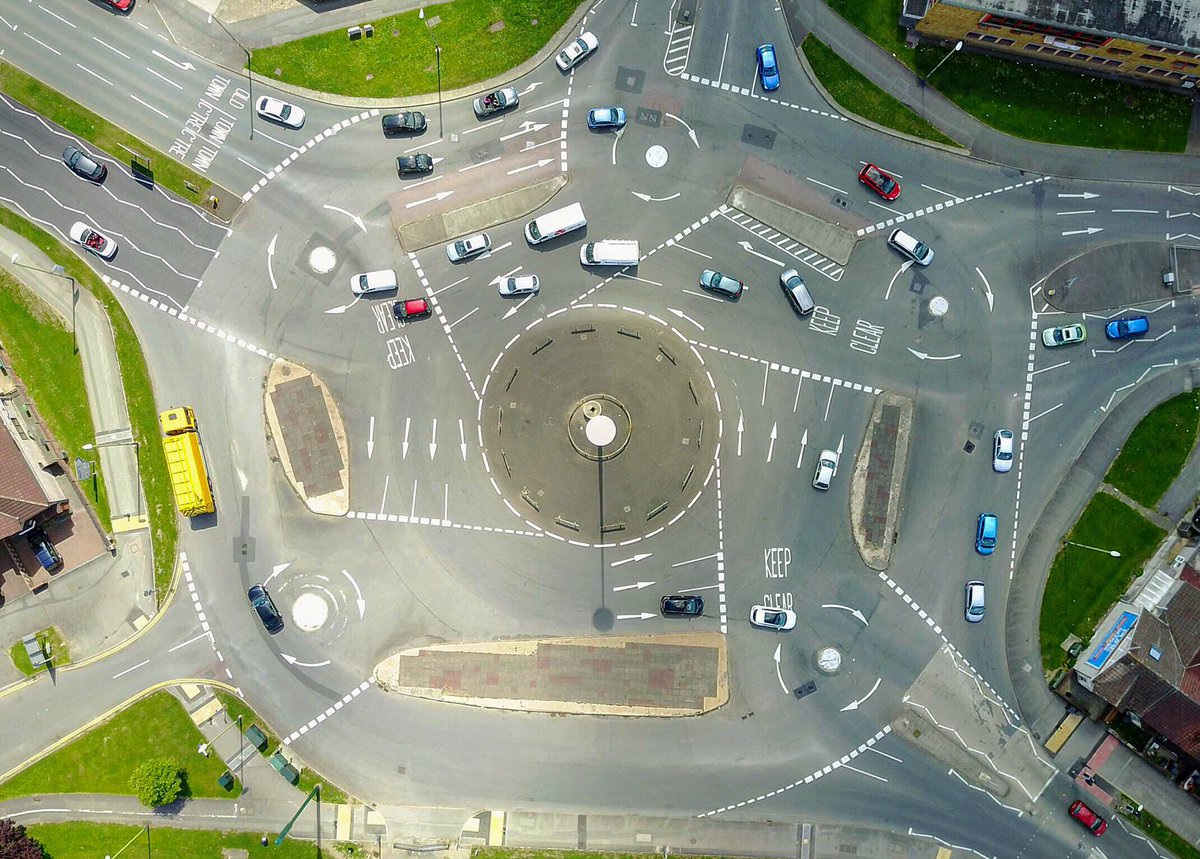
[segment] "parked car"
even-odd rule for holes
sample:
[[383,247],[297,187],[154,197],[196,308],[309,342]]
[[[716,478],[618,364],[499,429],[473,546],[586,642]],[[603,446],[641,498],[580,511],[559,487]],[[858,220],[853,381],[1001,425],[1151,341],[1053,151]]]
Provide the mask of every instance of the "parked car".
[[431,173],[434,167],[434,162],[432,156],[426,153],[418,153],[414,155],[405,155],[397,157],[396,162],[397,172],[399,176]]
[[91,228],[81,222],[75,222],[69,230],[70,238],[80,244],[87,250],[107,260],[111,260],[116,254],[118,247],[116,243],[98,231]]
[[398,113],[384,114],[381,119],[382,130],[385,136],[419,133],[425,131],[427,127],[427,117],[422,111],[404,111]]
[[262,96],[258,101],[256,107],[257,113],[264,118],[297,129],[303,126],[306,116],[304,110],[299,107],[269,96]]
[[597,130],[606,129],[619,129],[625,126],[627,120],[625,109],[618,107],[600,108],[589,110],[587,117],[588,128]]
[[720,293],[732,298],[739,298],[744,289],[744,283],[714,270],[704,270],[699,279],[699,285],[706,290]]
[[789,609],[777,609],[761,605],[754,605],[750,613],[750,622],[752,626],[780,631],[792,630],[796,624],[796,613]]
[[569,71],[598,48],[598,39],[592,32],[584,32],[581,36],[572,41],[556,56],[556,64],[561,71]]
[[400,323],[430,316],[432,312],[430,302],[424,298],[400,300],[394,303],[393,308],[394,316]]
[[1045,329],[1042,333],[1042,340],[1045,346],[1051,348],[1085,341],[1087,337],[1087,331],[1084,324],[1071,324],[1070,325],[1056,326]]
[[999,429],[994,433],[992,466],[996,472],[1003,473],[1010,471],[1014,457],[1014,437],[1012,431],[1007,429]]
[[997,545],[998,525],[998,517],[991,513],[981,513],[978,519],[975,546],[977,552],[981,555],[987,556],[993,553]]
[[824,491],[829,489],[832,479],[836,474],[840,456],[837,451],[826,449],[821,451],[812,482],[813,488]]
[[41,528],[34,528],[26,534],[26,540],[43,568],[48,571],[52,571],[62,566],[62,559],[56,548]]
[[491,249],[491,241],[488,233],[482,232],[449,243],[446,247],[446,251],[449,261],[456,262],[487,252]]
[[519,97],[515,88],[507,87],[474,99],[473,105],[474,112],[478,118],[483,118],[492,114],[517,106],[519,102]]
[[698,595],[673,595],[662,597],[660,605],[661,615],[669,617],[697,617],[703,615],[704,607],[704,599]]
[[868,163],[860,171],[858,175],[859,181],[874,191],[889,202],[898,198],[901,188],[893,177],[873,164]]
[[903,230],[897,229],[890,234],[888,241],[889,245],[910,259],[923,266],[929,265],[934,256],[934,252],[925,244]]
[[282,615],[276,607],[265,587],[261,584],[254,584],[247,591],[249,601],[268,633],[275,633],[282,629],[284,624]]
[[1108,339],[1116,340],[1128,338],[1147,333],[1149,329],[1148,317],[1142,315],[1136,315],[1110,320],[1105,327],[1105,332]]
[[527,275],[525,276],[514,276],[502,278],[498,284],[498,291],[501,296],[512,297],[538,294],[540,287],[540,279],[535,275]]
[[977,623],[982,620],[985,612],[985,590],[984,583],[980,581],[968,581],[965,587],[965,618],[968,622]]
[[393,269],[385,269],[353,275],[350,279],[351,292],[356,295],[366,295],[395,290],[398,286],[396,274]]
[[774,44],[763,44],[756,49],[757,64],[759,77],[764,91],[774,91],[780,86],[780,76],[776,60]]
[[1098,837],[1104,834],[1107,829],[1107,822],[1082,801],[1076,800],[1068,808],[1069,815],[1080,823],[1094,835]]
[[112,8],[119,11],[129,11],[133,6],[135,0],[104,0],[105,3]]
[[62,157],[63,163],[78,175],[93,182],[100,183],[104,181],[107,175],[107,167],[94,160],[85,153],[73,146],[68,146],[63,150]]

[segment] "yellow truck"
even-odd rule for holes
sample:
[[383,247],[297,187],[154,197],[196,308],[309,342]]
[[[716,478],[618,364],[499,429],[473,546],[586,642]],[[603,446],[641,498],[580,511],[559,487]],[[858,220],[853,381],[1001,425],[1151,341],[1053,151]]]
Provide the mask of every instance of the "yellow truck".
[[180,512],[189,517],[214,512],[215,508],[194,413],[190,407],[176,407],[160,413],[159,420],[164,437],[162,441],[172,487]]

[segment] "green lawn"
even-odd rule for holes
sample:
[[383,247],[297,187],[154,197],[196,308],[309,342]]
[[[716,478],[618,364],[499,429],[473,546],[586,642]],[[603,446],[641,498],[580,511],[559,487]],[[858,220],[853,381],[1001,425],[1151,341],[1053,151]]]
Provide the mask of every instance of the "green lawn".
[[1140,828],[1150,837],[1178,859],[1200,859],[1200,849],[1170,829],[1160,820],[1144,808],[1141,813],[1136,815],[1122,813],[1123,820]]
[[[55,626],[36,632],[44,651],[48,654],[55,669],[60,669],[70,663],[69,647]],[[22,641],[17,641],[10,649],[10,657],[17,668],[27,676],[31,676],[37,672],[33,667]],[[47,670],[41,667],[38,671]]]
[[198,754],[197,747],[204,739],[179,701],[166,691],[159,691],[137,703],[0,785],[0,800],[23,796],[63,793],[102,793],[130,795],[129,780],[134,769],[147,758],[164,757],[174,760],[186,771],[184,796],[225,798],[238,796],[241,788],[236,784],[228,793],[217,784],[217,779],[227,768],[217,756],[204,757]]
[[[1044,68],[1013,60],[983,56],[965,50],[950,58],[930,80],[930,85],[967,112],[1002,132],[1026,139],[1058,144],[1106,149],[1182,152],[1186,144],[1192,108],[1192,97],[1091,77],[1060,68]],[[946,48],[923,46],[915,50],[904,45],[904,31],[898,23],[902,0],[828,0],[829,6],[912,70],[925,77],[948,55]]]
[[[313,859],[319,856],[332,858],[337,855],[323,849],[319,855],[313,843],[288,838],[278,847],[274,846],[275,833],[239,833],[178,829],[163,826],[149,828],[149,850],[146,833],[142,827],[124,825],[74,822],[57,824],[37,824],[27,826],[27,832],[44,846],[48,859],[97,859],[106,855],[115,855],[126,843],[131,844],[123,855],[135,859],[149,855],[167,857],[171,859],[224,859],[223,849],[244,849],[252,859],[258,857],[280,859]],[[263,834],[269,835],[269,847],[262,848],[260,841]]]
[[[133,436],[140,442],[140,471],[152,535],[157,601],[161,604],[173,573],[178,534],[177,515],[161,445],[153,389],[140,344],[129,320],[116,298],[95,273],[81,258],[39,227],[0,205],[0,225],[30,240],[73,277],[79,286],[92,292],[105,308],[113,331]],[[99,461],[88,452],[67,444],[71,461],[78,455]],[[50,422],[52,409],[39,402],[43,414]],[[69,335],[66,346],[59,346],[55,352],[70,354]],[[77,410],[86,398],[73,403],[69,411]],[[93,436],[90,428],[87,441],[91,443]],[[6,67],[0,62],[0,72]]]
[[[441,49],[441,87],[443,92],[472,84],[511,70],[541,50],[575,11],[581,0],[459,0],[424,7],[425,21],[412,11],[374,21],[375,36],[350,42],[343,28],[253,52],[252,69],[260,75],[316,90],[359,97],[399,98],[438,91],[438,70],[434,38]],[[441,20],[431,28],[426,23],[437,18]],[[492,31],[502,21],[503,28]]]
[[[73,335],[57,314],[5,270],[0,270],[0,340],[8,352],[15,371],[25,385],[31,399],[57,441],[66,450],[94,461],[98,458],[82,450],[82,444],[94,442],[95,431],[86,390],[81,359],[73,350]],[[110,519],[108,498],[101,484],[98,495],[90,495],[101,521],[107,523]],[[65,294],[70,292],[70,282],[63,278],[53,278],[56,288],[60,285]],[[86,492],[92,487],[90,483],[80,488]],[[73,455],[67,468],[73,467]]]
[[820,82],[841,107],[875,123],[914,136],[949,145],[956,145],[954,141],[908,108],[902,103],[875,85],[826,45],[811,34],[804,39],[802,48],[809,63]]
[[1194,445],[1200,420],[1200,390],[1179,395],[1161,404],[1144,417],[1130,435],[1105,477],[1105,481],[1148,508],[1152,510],[1180,472]]
[[1060,549],[1051,567],[1043,596],[1040,623],[1040,644],[1045,671],[1049,674],[1068,660],[1067,654],[1059,646],[1072,632],[1085,642],[1090,640],[1097,624],[1125,591],[1165,536],[1164,532],[1117,499],[1099,492],[1092,498],[1066,539],[1100,549],[1120,551],[1120,557],[1114,558],[1103,552],[1067,545]]

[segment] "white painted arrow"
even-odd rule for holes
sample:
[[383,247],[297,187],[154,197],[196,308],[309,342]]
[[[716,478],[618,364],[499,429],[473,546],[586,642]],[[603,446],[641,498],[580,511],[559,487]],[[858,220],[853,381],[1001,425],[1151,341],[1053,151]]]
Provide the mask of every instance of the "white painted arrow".
[[889,299],[894,284],[900,275],[909,269],[914,263],[911,259],[902,264],[898,271],[894,274],[885,293],[885,301]]
[[275,251],[276,241],[279,234],[275,234],[269,244],[267,251],[267,266],[270,279],[273,290],[277,290],[277,283],[273,274],[271,262]]
[[614,587],[612,591],[617,592],[634,589],[640,590],[644,588],[656,584],[652,581],[640,581],[635,584]]
[[405,417],[405,424],[404,435],[402,443],[402,459],[406,459],[407,454],[409,447],[409,435],[411,423],[411,417]]
[[1098,232],[1103,231],[1103,228],[1094,227],[1090,227],[1083,230],[1063,231],[1060,235],[1065,236],[1077,235],[1082,234],[1091,235]]
[[346,569],[342,569],[342,573],[347,577],[354,588],[356,592],[357,597],[356,601],[361,621],[365,613],[365,600],[363,599],[361,591],[355,580]]
[[908,351],[921,360],[952,360],[961,357],[961,353],[957,353],[953,355],[943,356],[935,356],[908,347]]
[[358,216],[344,209],[328,204],[324,204],[324,208],[338,212],[347,216],[355,223],[362,232],[366,233],[367,231],[363,220]]
[[515,314],[527,303],[536,296],[532,294],[524,298],[504,315],[503,319],[507,319]]
[[518,95],[525,95],[529,93],[534,91],[538,87],[544,83],[541,81],[536,81],[531,83],[529,87],[519,92]]
[[177,68],[183,70],[194,70],[195,66],[189,62],[180,63],[169,57],[161,53],[156,49],[151,51],[153,55],[171,64]]
[[700,323],[693,319],[682,311],[674,308],[669,307],[668,311],[679,318],[685,319],[695,325],[700,331],[704,331],[706,329]]
[[369,437],[367,443],[368,460],[372,457],[374,445],[373,435],[375,423],[375,417],[372,415],[369,420]]
[[432,440],[429,447],[431,462],[434,458],[436,453],[437,445],[436,440],[437,426],[438,418],[433,418],[432,435]]
[[617,615],[617,619],[623,620],[628,619],[637,619],[644,620],[657,617],[657,615],[653,613],[641,612],[643,613],[637,614]]
[[769,463],[772,461],[773,451],[774,444],[777,438],[777,422],[775,422],[772,427],[768,452],[766,462]]
[[537,162],[507,171],[507,175],[513,175],[531,169],[543,167],[553,162],[554,159],[539,159]]
[[311,663],[302,662],[295,658],[285,653],[281,652],[281,656],[291,665],[308,668],[317,667],[322,667],[330,664],[331,660],[325,660],[321,662]]
[[612,562],[610,566],[615,568],[631,562],[636,563],[652,556],[653,553],[638,553],[631,557]]
[[805,429],[801,441],[801,450],[796,464],[796,468],[800,468],[808,441],[807,434],[807,429]]
[[687,128],[689,137],[698,149],[700,148],[696,133],[686,122],[679,117],[667,112],[663,112],[665,116],[675,120]]
[[783,680],[781,672],[781,643],[776,645],[777,646],[773,656],[774,661],[776,665],[777,677],[785,694],[789,694],[789,689]]
[[286,562],[282,564],[275,565],[271,574],[263,584],[265,585],[290,566],[291,562]]
[[865,625],[869,625],[868,621],[861,611],[850,607],[838,604],[823,604],[821,608],[829,608],[842,610],[850,613],[863,623]]
[[405,204],[407,208],[412,208],[429,202],[440,201],[453,194],[455,191],[444,191],[423,199]]
[[1090,192],[1085,192],[1083,193],[1061,193],[1057,194],[1057,198],[1071,198],[1088,200],[1099,197],[1101,195]]
[[782,267],[784,264],[783,262],[770,257],[753,250],[751,243],[744,240],[737,243],[750,254],[757,256],[765,260],[772,262],[778,266]]
[[870,691],[862,698],[852,702],[841,709],[842,712],[853,710],[857,710],[861,704],[871,697],[878,688],[881,682],[881,678],[877,678],[876,682]]
[[739,412],[739,420],[737,428],[737,456],[742,456],[742,439],[744,428],[744,417],[743,413]]
[[549,123],[537,123],[530,121],[524,121],[518,130],[507,135],[502,136],[498,139],[502,142],[520,136],[535,133],[546,127]]
[[661,202],[670,201],[682,195],[679,191],[670,196],[661,198],[655,198],[641,192],[631,191],[634,195],[645,202]]
[[458,423],[460,431],[460,450],[463,461],[465,462],[466,460],[467,445],[465,441],[465,433],[463,421],[462,419],[458,419]]
[[342,314],[359,302],[364,296],[359,295],[349,304],[342,305],[323,311],[327,314]]
[[989,312],[992,312],[994,305],[994,297],[987,279],[979,268],[976,266],[976,271],[983,281],[987,299],[989,306]]

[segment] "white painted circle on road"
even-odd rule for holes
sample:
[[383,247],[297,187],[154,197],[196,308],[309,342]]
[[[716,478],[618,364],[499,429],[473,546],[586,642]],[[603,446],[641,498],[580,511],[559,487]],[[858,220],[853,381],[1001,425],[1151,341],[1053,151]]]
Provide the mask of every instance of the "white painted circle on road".
[[661,168],[666,164],[669,156],[667,150],[663,147],[659,145],[654,145],[649,148],[646,153],[646,160],[650,167]]
[[828,674],[836,673],[840,667],[842,657],[840,653],[836,648],[828,647],[819,650],[816,656],[817,665],[820,670]]
[[606,415],[601,414],[587,421],[585,428],[586,437],[594,446],[601,447],[612,443],[616,436],[617,429],[614,420]]
[[315,593],[305,593],[296,599],[292,611],[293,621],[297,627],[305,631],[316,631],[323,627],[328,617],[329,607],[325,600]]
[[932,315],[937,317],[944,316],[948,311],[948,302],[943,296],[936,296],[929,301],[929,310]]
[[311,251],[309,255],[309,262],[310,266],[315,272],[323,274],[330,272],[336,267],[337,259],[335,252],[330,248],[323,246],[318,246]]

